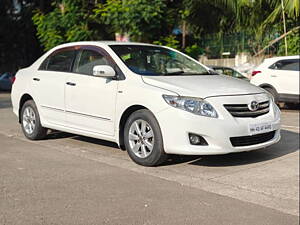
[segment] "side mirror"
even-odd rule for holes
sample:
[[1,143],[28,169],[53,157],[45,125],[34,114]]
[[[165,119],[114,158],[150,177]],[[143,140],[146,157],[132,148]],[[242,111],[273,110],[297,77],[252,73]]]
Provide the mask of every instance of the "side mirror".
[[93,76],[101,77],[105,77],[110,78],[115,77],[116,74],[114,69],[110,66],[106,65],[97,65],[93,67]]

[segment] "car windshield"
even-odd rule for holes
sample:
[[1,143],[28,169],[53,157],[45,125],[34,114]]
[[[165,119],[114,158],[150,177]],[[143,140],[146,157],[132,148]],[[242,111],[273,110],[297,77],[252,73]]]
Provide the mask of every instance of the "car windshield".
[[214,74],[217,75],[213,71],[209,71],[198,63],[191,59],[175,51],[165,48],[157,46],[135,45],[112,45],[110,46],[113,50],[120,58],[126,65],[130,70],[138,74],[148,76],[171,76],[194,75],[210,75]]

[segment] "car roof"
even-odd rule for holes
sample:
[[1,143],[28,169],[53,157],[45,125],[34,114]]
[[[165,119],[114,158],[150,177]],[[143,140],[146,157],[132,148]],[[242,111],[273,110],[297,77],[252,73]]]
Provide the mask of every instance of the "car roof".
[[278,61],[282,60],[295,59],[299,59],[299,55],[296,55],[292,56],[285,56],[275,57],[263,59],[265,60],[257,67],[256,68],[256,69],[261,68],[266,68]]
[[144,45],[151,46],[158,46],[156,45],[146,43],[134,42],[129,42],[111,41],[82,41],[78,42],[72,42],[59,45],[54,48],[60,48],[73,46],[80,45],[91,45],[102,46],[119,45],[141,45],[146,46]]
[[282,56],[278,57],[266,58],[265,61],[275,61],[287,59],[299,59],[300,57],[299,55],[296,55],[292,56]]

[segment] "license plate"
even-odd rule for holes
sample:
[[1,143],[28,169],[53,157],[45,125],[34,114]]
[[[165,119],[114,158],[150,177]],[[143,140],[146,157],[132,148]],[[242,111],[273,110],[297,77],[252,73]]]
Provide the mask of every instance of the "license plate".
[[258,124],[249,124],[249,134],[251,135],[263,133],[269,132],[273,130],[272,128],[272,124],[270,123],[262,123]]

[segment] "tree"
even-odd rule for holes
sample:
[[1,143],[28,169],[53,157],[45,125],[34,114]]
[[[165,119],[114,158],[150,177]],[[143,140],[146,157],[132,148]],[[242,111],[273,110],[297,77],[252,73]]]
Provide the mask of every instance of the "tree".
[[97,29],[91,29],[90,24],[93,24],[90,17],[92,12],[93,5],[91,8],[87,1],[75,0],[63,0],[61,1],[53,1],[52,6],[53,10],[47,13],[45,13],[40,10],[36,10],[33,17],[33,21],[37,28],[37,35],[39,39],[45,50],[48,50],[62,43],[69,42],[91,40],[97,37],[101,39],[101,35],[106,34],[106,32],[99,33]]
[[35,1],[25,1],[27,0],[20,1],[2,0],[0,10],[0,50],[0,73],[7,71],[14,72],[20,68],[28,66],[35,60],[39,57],[42,52],[37,39],[35,35],[36,31],[31,19],[32,15],[32,9],[40,5]]
[[[287,25],[286,31],[288,31],[299,25],[299,0],[211,0],[209,3],[227,12],[221,20],[225,21],[225,26],[219,26],[218,33],[242,32],[252,36],[251,42],[253,48],[258,50],[264,47],[263,46],[285,32],[283,28],[282,19],[283,12],[286,17]],[[195,0],[188,0],[194,3]],[[199,3],[204,1],[199,1]]]
[[94,10],[95,14],[95,18],[99,23],[103,23],[111,27],[115,33],[128,34],[130,35],[131,40],[140,41],[146,41],[148,42],[157,39],[157,35],[160,33],[161,27],[163,23],[165,10],[166,10],[166,0],[154,0],[150,1],[146,0],[107,0],[106,4],[98,4]]
[[183,0],[184,8],[183,15],[189,26],[191,31],[196,35],[207,34],[217,33],[221,31],[223,32],[227,31],[231,28],[233,28],[233,23],[235,16],[233,12],[228,9],[222,4],[218,4],[214,1],[210,0],[204,0],[200,1],[194,0]]

